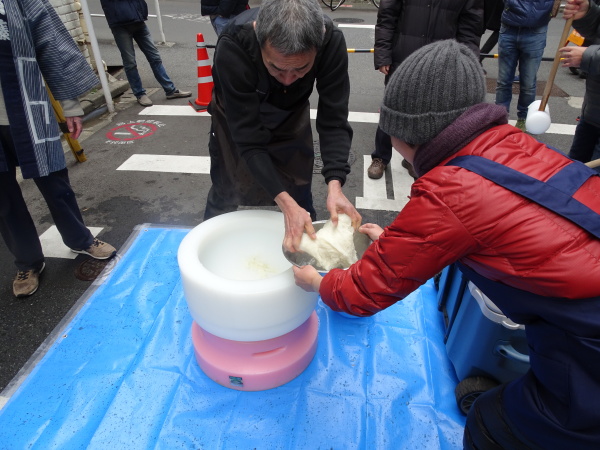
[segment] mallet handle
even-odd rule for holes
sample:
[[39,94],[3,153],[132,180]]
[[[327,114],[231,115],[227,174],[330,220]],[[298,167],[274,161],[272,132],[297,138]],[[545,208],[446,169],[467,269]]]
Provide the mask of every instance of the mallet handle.
[[596,159],[589,162],[585,163],[585,165],[591,168],[594,168],[600,166],[600,159]]
[[554,58],[553,65],[550,72],[549,77],[544,90],[540,104],[539,111],[545,111],[549,98],[551,90],[553,86],[555,77],[560,63],[560,54],[559,49],[565,46],[569,35],[573,20],[573,18],[569,18],[569,19],[565,21],[565,24],[561,38]]

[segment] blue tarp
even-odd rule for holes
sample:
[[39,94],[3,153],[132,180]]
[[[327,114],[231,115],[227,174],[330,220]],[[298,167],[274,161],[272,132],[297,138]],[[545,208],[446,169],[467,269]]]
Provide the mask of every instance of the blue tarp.
[[455,403],[454,390],[457,380],[444,348],[442,315],[437,311],[436,291],[431,281],[403,301],[370,318],[348,318],[330,310],[319,300],[317,312],[320,323],[317,354],[302,375],[280,387],[262,392],[243,392],[222,387],[205,376],[195,360],[191,337],[191,319],[183,294],[176,256],[179,244],[189,229],[141,227],[132,238],[129,249],[61,332],[0,412],[0,447],[8,449],[255,449],[461,449],[464,420]]

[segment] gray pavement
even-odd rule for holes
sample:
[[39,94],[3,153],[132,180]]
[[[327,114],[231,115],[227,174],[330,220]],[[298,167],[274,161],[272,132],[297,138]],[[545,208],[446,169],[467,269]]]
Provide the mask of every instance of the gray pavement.
[[[117,169],[137,155],[154,155],[206,157],[210,119],[201,115],[142,115],[144,110],[127,91],[115,100],[115,114],[103,114],[86,122],[86,129],[81,142],[88,160],[78,164],[70,154],[66,154],[71,181],[87,226],[100,229],[99,238],[121,248],[137,225],[147,223],[165,226],[196,226],[201,220],[211,177],[205,173],[196,173]],[[93,280],[81,280],[88,258],[79,254],[75,259],[48,256],[40,290],[27,299],[13,299],[11,285],[15,272],[11,256],[0,242],[0,390],[4,389],[80,298],[94,286]],[[214,42],[214,34],[207,19],[199,16],[199,4],[195,1],[165,1],[162,13],[167,39],[174,44],[161,49],[166,68],[179,88],[197,93],[195,69],[195,33],[204,33],[206,43]],[[376,115],[383,90],[383,76],[373,70],[371,54],[349,54],[352,91],[350,111]],[[349,199],[365,198],[369,205],[363,158],[372,151],[376,123],[363,119],[351,122],[355,133],[351,156],[352,172],[344,189]],[[553,123],[575,125],[585,82],[561,68],[555,82],[568,96],[554,97],[550,101]],[[54,224],[32,180],[24,180],[21,187],[41,236]],[[374,25],[377,11],[368,3],[327,13],[339,23],[349,20],[364,25]],[[142,78],[155,105],[180,106],[187,112],[188,99],[167,100],[140,55]],[[119,66],[120,58],[105,24],[100,20],[94,22],[104,61],[110,66]],[[372,48],[374,32],[372,28],[343,28],[349,48]],[[366,207],[360,210],[364,220],[385,225],[395,217],[398,210]],[[312,183],[319,217],[326,218],[325,203],[326,188],[320,175],[316,174]],[[551,25],[546,56],[554,56],[563,23],[556,18]],[[567,151],[573,137],[567,134],[550,134],[539,137],[543,141]],[[385,185],[389,198],[405,196],[405,192],[394,192],[394,172],[387,170]],[[487,60],[483,63],[491,80],[495,79],[497,68],[496,60]],[[550,63],[542,63],[539,80],[546,80]],[[158,35],[153,23],[151,28],[155,40]],[[493,102],[494,96],[490,91],[488,101]],[[512,120],[516,118],[513,101]],[[311,107],[316,107],[316,96]]]

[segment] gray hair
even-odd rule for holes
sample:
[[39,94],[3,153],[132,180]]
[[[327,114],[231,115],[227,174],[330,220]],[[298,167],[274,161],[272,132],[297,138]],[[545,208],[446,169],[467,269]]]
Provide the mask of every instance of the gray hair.
[[267,42],[276,50],[286,56],[299,54],[319,48],[323,44],[324,30],[324,18],[322,10],[317,0],[266,0],[262,2],[256,21],[255,32],[259,43],[262,49]]

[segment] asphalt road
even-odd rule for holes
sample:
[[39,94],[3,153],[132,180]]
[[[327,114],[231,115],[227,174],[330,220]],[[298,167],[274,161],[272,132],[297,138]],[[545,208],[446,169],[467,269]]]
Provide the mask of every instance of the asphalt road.
[[[176,106],[181,108],[166,108],[169,115],[156,109],[145,110],[127,93],[117,100],[115,114],[105,114],[85,123],[87,130],[81,140],[88,161],[78,164],[70,154],[66,155],[70,175],[86,224],[120,250],[138,224],[193,227],[201,221],[210,178],[202,164],[206,161],[210,117],[191,113],[186,99],[166,100],[141,53],[139,63],[142,79],[155,105]],[[26,364],[53,330],[60,330],[60,323],[86,291],[95,287],[92,280],[83,280],[89,268],[88,257],[80,255],[73,259],[65,257],[64,248],[53,247],[52,219],[33,182],[24,180],[22,189],[40,235],[47,239],[47,265],[39,292],[25,300],[12,297],[12,279],[16,271],[6,247],[0,242],[0,390],[5,388],[21,368],[25,368],[9,387],[6,394],[30,368]],[[372,152],[378,108],[383,92],[383,75],[373,70],[372,55],[368,53],[350,53],[350,63],[352,124],[355,134],[351,154],[352,172],[344,189],[347,196],[355,202],[365,221],[387,225],[395,216],[407,193],[407,174],[400,169],[390,168],[383,183],[373,186],[365,176],[364,157]],[[214,44],[216,39],[208,19],[200,16],[199,1],[161,1],[162,22],[167,44],[159,48],[168,72],[178,88],[197,92],[196,75],[196,33],[202,33],[207,43]],[[558,93],[549,100],[553,124],[565,124],[554,132],[539,136],[540,140],[564,151],[568,151],[585,87],[584,81],[565,69],[559,69],[555,82]],[[370,5],[354,4],[328,13],[343,29],[349,48],[367,49],[373,46],[376,9]],[[93,23],[103,60],[109,66],[121,66],[120,57],[104,18],[95,16]],[[552,19],[545,56],[554,57],[563,25],[561,19]],[[316,173],[313,184],[315,201],[320,218],[326,218],[324,203],[326,190],[322,177]],[[492,102],[498,60],[486,59],[483,66],[488,72],[488,101]],[[539,82],[547,79],[551,63],[543,62],[538,75]],[[192,157],[193,163],[170,167],[171,162],[185,156]],[[150,19],[149,25],[156,41],[160,37],[157,19]],[[102,13],[97,2],[90,2],[93,13]],[[515,99],[510,119],[516,120]],[[381,188],[386,199],[381,200]]]

